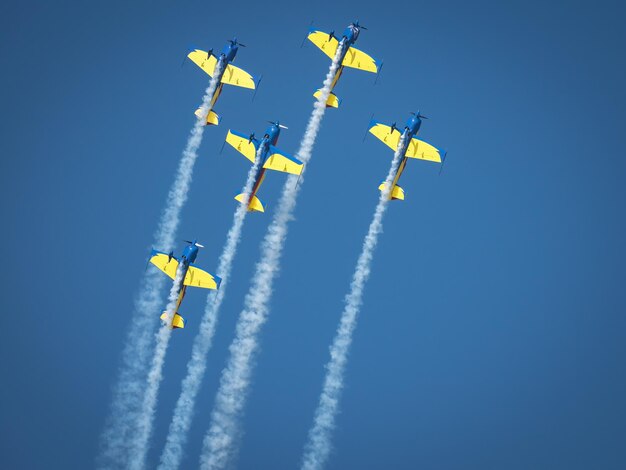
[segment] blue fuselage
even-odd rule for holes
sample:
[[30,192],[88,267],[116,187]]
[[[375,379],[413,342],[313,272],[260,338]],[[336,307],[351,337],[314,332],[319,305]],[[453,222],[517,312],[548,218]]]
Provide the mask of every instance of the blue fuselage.
[[[340,40],[338,37],[340,53],[338,63],[342,64],[345,57],[349,49],[357,40],[360,33],[360,27],[354,24],[350,24],[344,31]],[[337,83],[341,75],[344,67],[340,65],[335,76],[331,85],[331,91],[333,90]]]
[[223,88],[222,77],[226,70],[228,64],[234,60],[238,50],[238,46],[235,39],[225,46],[219,56],[217,56],[217,62],[215,70],[216,74],[215,78],[218,84],[210,104],[209,109],[212,110]]
[[183,283],[190,265],[194,262],[197,256],[199,249],[195,244],[195,240],[193,243],[185,248],[179,261],[179,265],[178,269],[180,274],[180,279],[176,288],[178,293],[179,293],[176,306],[176,313],[185,295],[186,287]]
[[419,112],[415,115],[412,115],[407,121],[399,142],[397,151],[399,152],[402,157],[392,182],[392,188],[396,186],[403,171],[406,165],[408,157],[405,156],[411,139],[417,135],[419,131],[422,122],[419,116]]
[[264,167],[265,162],[271,154],[270,150],[270,146],[276,146],[280,133],[280,126],[273,124],[266,129],[263,139],[260,140],[258,145],[257,156],[260,160],[256,172],[254,182],[251,193],[250,199],[256,195],[264,179],[266,170]]

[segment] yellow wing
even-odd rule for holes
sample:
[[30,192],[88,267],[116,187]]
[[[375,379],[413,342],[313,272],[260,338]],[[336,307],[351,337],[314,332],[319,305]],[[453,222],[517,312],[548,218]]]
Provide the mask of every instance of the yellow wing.
[[353,47],[350,47],[347,52],[342,63],[343,66],[354,68],[370,72],[377,73],[378,71],[378,66],[376,60],[367,54]]
[[308,39],[319,48],[332,60],[334,57],[338,47],[338,42],[336,38],[328,36],[330,34],[320,31],[313,31],[308,34]]
[[406,153],[406,157],[414,158],[436,162],[441,163],[441,156],[438,150],[433,146],[427,143],[417,139],[413,138],[409,144]]
[[256,158],[256,145],[254,141],[250,141],[250,137],[243,134],[229,130],[226,138],[226,142],[230,144],[234,148],[242,154],[253,163],[255,162]]
[[242,69],[235,66],[231,64],[228,64],[223,74],[221,81],[223,83],[250,89],[255,89],[256,87],[255,81],[253,76],[247,72]]
[[210,76],[212,76],[216,66],[217,60],[215,56],[204,51],[197,49],[189,53],[187,57],[191,60]]
[[175,277],[178,266],[178,262],[175,258],[171,257],[167,254],[163,253],[153,250],[150,262],[158,268],[172,279],[176,278]]
[[263,167],[267,169],[284,172],[296,175],[300,175],[303,169],[303,163],[294,157],[283,152],[272,146],[270,146],[270,155],[267,159]]
[[391,127],[374,121],[371,122],[369,132],[371,133],[388,146],[395,152],[397,149],[398,145],[401,135],[397,129],[393,129],[393,133]]
[[192,265],[190,265],[186,274],[184,281],[184,285],[188,286],[211,289],[217,289],[221,281],[220,277],[214,276],[203,270]]

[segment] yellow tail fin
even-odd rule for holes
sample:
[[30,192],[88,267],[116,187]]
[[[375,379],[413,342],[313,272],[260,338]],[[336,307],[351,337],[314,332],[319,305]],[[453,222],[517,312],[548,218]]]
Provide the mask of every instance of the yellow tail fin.
[[[256,196],[252,196],[248,204],[248,211],[253,211],[264,212],[264,207],[261,202]],[[242,193],[235,197],[236,200],[243,204],[245,202],[246,198],[246,194]]]
[[[330,93],[328,98],[326,104],[327,107],[331,107],[338,108],[340,104],[340,100],[339,99],[335,94],[331,93]],[[321,93],[321,89],[319,89],[314,93],[314,97],[318,98],[318,100]]]
[[[173,320],[171,325],[172,329],[181,329],[185,327],[186,320],[181,316],[175,312]],[[167,312],[163,312],[163,313],[160,317],[165,323],[168,319],[167,316]]]
[[[397,200],[404,200],[405,196],[404,195],[404,191],[400,186],[396,185],[395,185],[392,190],[390,194],[390,199]],[[379,187],[378,189],[382,192],[383,191],[385,187],[385,183],[383,182]]]
[[[219,125],[219,121],[220,119],[218,115],[212,110],[209,110],[209,111],[206,118],[206,125]],[[202,118],[201,108],[199,108],[195,111],[195,115],[200,119]]]

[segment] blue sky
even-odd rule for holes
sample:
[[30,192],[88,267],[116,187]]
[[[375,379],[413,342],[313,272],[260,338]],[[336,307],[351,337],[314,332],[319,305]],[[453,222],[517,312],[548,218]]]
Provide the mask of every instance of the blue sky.
[[[1,94],[1,235],[5,264],[2,286],[6,322],[1,334],[0,448],[6,468],[88,468],[93,465],[138,284],[161,209],[208,78],[191,63],[179,67],[188,46],[220,49],[234,34],[248,47],[239,51],[237,65],[264,78],[254,103],[249,91],[226,87],[216,107],[223,124],[206,130],[178,238],[197,238],[206,246],[197,263],[210,271],[215,267],[249,163],[229,148],[218,154],[228,128],[261,134],[270,118],[287,124],[278,146],[294,154],[329,62],[313,45],[299,46],[312,19],[320,29],[340,31],[356,17],[367,27],[357,46],[386,63],[377,86],[372,75],[347,69],[336,91],[343,105],[326,113],[289,235],[245,415],[237,468],[293,468],[298,465],[317,399],[344,296],[392,154],[373,137],[361,142],[370,116],[399,124],[415,109],[430,117],[421,128],[421,138],[450,152],[442,176],[435,165],[411,160],[401,182],[407,197],[387,212],[351,354],[329,469],[356,468],[500,469],[626,468],[624,271],[624,110],[623,7],[618,3],[470,2],[407,3],[337,2],[332,5],[242,2],[236,8],[204,2],[113,2],[4,3],[0,8]],[[195,467],[221,370],[265,230],[284,178],[272,173],[259,194],[270,212],[248,216],[193,424],[185,467]],[[167,357],[150,462],[159,456],[206,297],[200,290],[188,292],[182,309],[189,328],[175,334]]]

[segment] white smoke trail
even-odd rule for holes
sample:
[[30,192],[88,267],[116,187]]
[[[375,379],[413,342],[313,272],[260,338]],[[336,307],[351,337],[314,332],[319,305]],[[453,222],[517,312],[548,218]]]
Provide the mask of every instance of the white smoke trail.
[[[258,345],[258,335],[268,316],[268,305],[272,292],[273,280],[279,269],[279,264],[283,246],[287,235],[288,223],[291,219],[300,186],[296,184],[296,177],[291,176],[285,183],[276,212],[262,243],[260,260],[257,264],[250,288],[246,296],[244,308],[240,315],[236,329],[236,336],[230,347],[230,355],[227,367],[223,370],[209,429],[204,439],[200,465],[201,469],[215,469],[224,468],[234,452],[234,443],[238,429],[238,419],[244,406],[250,381],[251,370]],[[298,158],[306,165],[310,160],[313,148],[326,107],[325,105],[331,90],[332,83],[337,71],[343,46],[343,41],[336,53],[325,79],[321,93],[315,104],[298,152]]]
[[388,204],[392,181],[402,156],[401,148],[405,138],[404,134],[394,155],[386,180],[385,188],[381,193],[354,272],[349,292],[345,299],[346,305],[342,314],[339,326],[330,350],[330,360],[326,366],[326,375],[323,388],[315,414],[314,423],[310,430],[301,469],[306,470],[321,469],[324,465],[330,451],[330,437],[335,425],[335,418],[343,385],[343,376],[349,350],[352,340],[352,334],[356,325],[357,317],[361,306],[364,287],[369,276],[371,263],[379,235],[382,231],[382,220]]
[[[122,362],[117,382],[114,388],[110,412],[101,437],[101,447],[97,462],[99,468],[120,468],[126,465],[130,458],[130,443],[134,434],[134,425],[137,421],[142,407],[146,372],[152,350],[151,341],[161,302],[160,292],[165,282],[164,275],[153,270],[148,270],[141,281],[140,289],[135,301],[135,307],[122,356]],[[154,246],[169,251],[173,246],[179,223],[181,210],[186,201],[196,159],[203,134],[205,118],[196,121],[188,139],[180,161],[175,180],[170,189],[154,238]],[[218,63],[214,75],[205,91],[201,108],[205,117],[218,84],[218,78],[222,65]]]
[[[235,211],[232,225],[227,235],[227,240],[219,260],[217,274],[223,279],[218,291],[209,295],[199,332],[194,341],[191,358],[187,366],[187,374],[182,383],[182,389],[176,404],[173,417],[170,424],[165,446],[161,456],[159,468],[164,469],[179,468],[183,455],[183,449],[186,443],[195,407],[195,402],[207,365],[207,355],[212,345],[212,341],[217,325],[219,310],[226,293],[226,288],[240,239],[245,218],[247,214],[248,201],[246,198]],[[250,168],[244,188],[242,192],[247,195],[251,193],[261,158],[262,147],[260,145],[254,165]]]
[[143,468],[148,447],[148,442],[157,400],[158,390],[162,377],[162,369],[172,330],[171,326],[176,309],[177,302],[184,271],[179,264],[168,299],[166,310],[167,319],[155,335],[156,342],[151,369],[148,374],[142,409],[135,424],[136,429],[131,446],[132,451],[129,456],[128,467],[133,470]]

